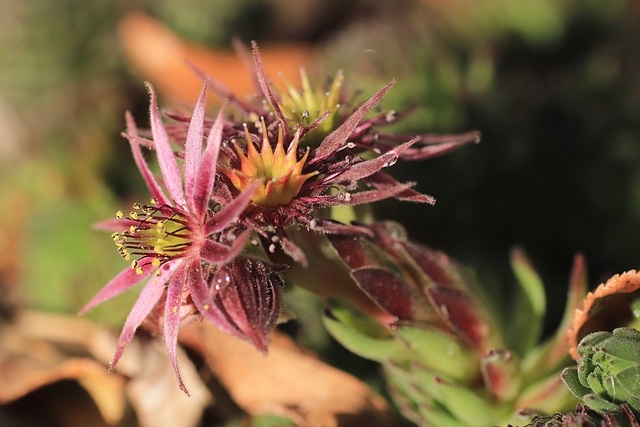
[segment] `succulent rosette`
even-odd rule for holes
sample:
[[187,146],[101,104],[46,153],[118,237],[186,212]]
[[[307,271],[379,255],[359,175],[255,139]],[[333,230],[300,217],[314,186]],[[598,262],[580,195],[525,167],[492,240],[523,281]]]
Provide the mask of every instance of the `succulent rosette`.
[[570,281],[570,290],[565,317],[557,332],[540,344],[546,302],[542,282],[521,251],[513,251],[512,262],[519,286],[511,311],[502,316],[466,271],[441,252],[410,241],[399,225],[387,222],[370,226],[373,237],[332,235],[328,238],[336,252],[336,261],[345,263],[358,287],[378,306],[379,315],[364,314],[344,304],[334,304],[325,316],[325,324],[332,335],[348,349],[361,356],[382,363],[390,392],[404,415],[418,425],[441,426],[476,426],[526,424],[535,414],[550,414],[575,408],[577,400],[564,385],[560,376],[561,370],[571,363],[566,337],[573,313],[586,292],[584,261],[578,256]]
[[616,328],[613,332],[603,331],[590,333],[581,340],[577,348],[580,357],[577,362],[577,367],[566,368],[563,372],[563,379],[571,391],[591,408],[599,412],[620,412],[622,404],[626,404],[635,412],[640,414],[640,332],[634,328]]

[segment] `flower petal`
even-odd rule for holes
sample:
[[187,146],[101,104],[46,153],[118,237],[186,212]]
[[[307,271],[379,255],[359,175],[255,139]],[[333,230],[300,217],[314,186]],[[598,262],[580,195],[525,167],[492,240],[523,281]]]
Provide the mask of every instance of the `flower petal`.
[[380,100],[388,90],[388,89],[396,83],[393,80],[392,82],[380,90],[354,113],[337,129],[325,138],[316,151],[314,161],[324,158],[332,154],[339,149],[341,145],[345,143],[351,134],[371,108],[373,108]]
[[200,96],[195,106],[191,120],[189,124],[185,146],[185,164],[184,168],[186,197],[190,207],[196,211],[194,203],[195,184],[202,151],[202,143],[204,131],[204,122],[206,98],[208,83],[208,78],[204,83]]
[[231,260],[240,254],[249,235],[250,231],[248,229],[235,238],[231,246],[227,246],[210,240],[206,241],[200,254],[201,258],[215,264],[222,264]]
[[140,295],[129,315],[120,336],[117,349],[111,364],[112,371],[122,355],[125,348],[134,336],[135,332],[156,304],[163,293],[166,281],[168,281],[180,262],[174,262],[172,263],[167,263],[159,269],[161,275],[152,277],[142,290]]
[[136,128],[131,114],[127,111],[126,116],[127,126],[129,134],[132,138],[127,137],[130,143],[134,159],[134,160],[140,171],[142,176],[145,181],[150,192],[155,199],[161,204],[168,204],[170,203],[153,176],[142,154],[139,143],[135,142],[134,140],[137,136]]
[[153,137],[156,148],[156,152],[166,188],[176,205],[186,208],[182,186],[181,176],[163,123],[159,114],[155,92],[151,84],[147,82],[147,86],[151,96],[150,115],[150,119]]
[[180,308],[182,304],[183,295],[183,291],[185,284],[186,270],[182,262],[180,267],[171,278],[167,293],[167,298],[165,306],[164,338],[172,365],[174,369],[180,388],[185,394],[190,395],[181,377],[178,366],[176,357],[177,341],[180,319]]
[[191,191],[193,192],[193,201],[196,215],[202,220],[206,212],[207,207],[215,181],[217,160],[222,139],[222,133],[224,125],[225,103],[222,107],[211,129],[209,134],[205,151],[199,164],[198,174],[195,180],[194,187]]
[[108,283],[82,308],[78,314],[82,315],[90,309],[116,296],[137,284],[147,277],[155,268],[151,264],[147,264],[140,267],[143,269],[143,274],[137,274],[136,270],[130,267],[128,267],[117,275]]
[[205,234],[209,235],[213,233],[221,231],[237,219],[245,208],[250,203],[251,198],[261,182],[260,180],[255,180],[252,184],[237,197],[214,215],[205,225]]

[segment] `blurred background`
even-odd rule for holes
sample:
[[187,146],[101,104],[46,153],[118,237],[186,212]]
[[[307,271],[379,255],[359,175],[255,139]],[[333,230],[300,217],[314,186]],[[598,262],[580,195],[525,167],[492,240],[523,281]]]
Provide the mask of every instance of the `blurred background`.
[[[398,131],[452,133],[475,129],[482,131],[482,142],[426,163],[399,162],[389,171],[398,181],[418,181],[418,190],[437,197],[433,207],[386,201],[375,206],[376,217],[401,221],[415,240],[443,250],[471,269],[496,297],[507,300],[512,277],[508,261],[510,248],[520,246],[527,252],[546,284],[549,302],[548,330],[559,322],[572,259],[577,252],[587,256],[591,288],[614,274],[638,267],[640,256],[636,238],[640,235],[640,61],[640,4],[628,0],[448,0],[353,0],[196,0],[186,3],[167,0],[112,1],[94,0],[2,0],[0,18],[0,275],[0,309],[5,317],[18,307],[74,314],[95,292],[124,266],[107,235],[91,230],[91,224],[148,195],[122,136],[124,111],[131,110],[141,126],[145,124],[149,102],[142,82],[149,79],[162,93],[161,105],[182,105],[195,101],[200,85],[182,62],[182,53],[241,94],[250,94],[248,75],[231,50],[232,39],[258,40],[274,82],[280,69],[293,81],[300,66],[325,79],[344,69],[347,86],[362,102],[394,77],[398,82],[381,103],[382,110],[413,109],[413,114],[395,126]],[[120,327],[136,295],[128,294],[93,310],[88,317]]]

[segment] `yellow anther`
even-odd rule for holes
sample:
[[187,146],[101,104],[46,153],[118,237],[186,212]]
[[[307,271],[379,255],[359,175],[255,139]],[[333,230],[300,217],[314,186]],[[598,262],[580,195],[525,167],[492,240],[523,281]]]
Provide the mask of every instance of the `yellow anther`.
[[139,261],[136,260],[132,261],[131,266],[133,269],[137,269],[138,267],[138,262]]
[[122,210],[118,210],[116,213],[116,218],[118,219],[122,219],[124,215],[123,211]]
[[131,227],[130,225],[130,230],[129,228],[130,233],[135,233],[136,231],[136,227],[132,225]]
[[142,268],[137,268],[136,271],[137,274],[139,275],[143,274],[143,272]]
[[129,217],[129,218],[133,220],[137,220],[138,218],[138,216],[136,212],[130,212]]
[[158,203],[158,202],[155,198],[151,198],[150,201],[151,204],[153,205],[157,205]]
[[153,258],[152,262],[152,266],[156,267],[160,266],[161,263],[159,259],[157,258]]
[[141,209],[141,205],[140,204],[136,202],[137,203],[133,203],[132,207],[137,210]]

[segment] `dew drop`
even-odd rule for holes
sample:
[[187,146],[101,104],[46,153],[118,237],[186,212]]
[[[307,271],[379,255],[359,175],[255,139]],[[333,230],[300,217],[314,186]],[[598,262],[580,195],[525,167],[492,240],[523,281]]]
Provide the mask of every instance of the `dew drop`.
[[259,244],[260,243],[256,240],[254,239],[253,238],[250,242],[251,245],[255,247],[257,247]]
[[216,290],[220,290],[226,288],[229,284],[231,281],[230,275],[226,274],[223,276],[218,276],[216,280],[215,287]]
[[275,243],[279,241],[280,240],[279,236],[275,235],[274,235],[271,237],[271,241]]
[[275,253],[276,246],[274,244],[270,244],[268,248],[268,251],[271,253]]
[[396,156],[395,154],[392,159],[385,163],[384,167],[389,167],[393,165],[397,162],[398,158],[397,154]]
[[319,220],[315,218],[314,218],[310,221],[309,226],[311,230],[315,230],[319,224]]
[[338,199],[342,201],[346,200],[345,199],[345,194],[341,192],[337,194]]
[[345,192],[344,195],[344,201],[348,202],[351,201],[352,196],[351,193],[347,192]]
[[356,144],[352,142],[348,142],[350,143],[347,143],[347,148],[352,149],[356,147]]
[[231,231],[226,234],[226,239],[231,242],[235,240],[236,239],[236,235],[232,232]]

